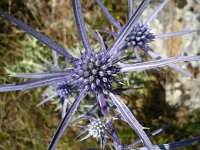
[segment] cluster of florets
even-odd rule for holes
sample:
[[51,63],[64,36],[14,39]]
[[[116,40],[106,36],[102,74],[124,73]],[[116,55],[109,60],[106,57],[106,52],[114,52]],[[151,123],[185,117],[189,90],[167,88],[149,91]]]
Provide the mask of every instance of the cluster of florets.
[[126,38],[125,41],[127,46],[133,46],[144,47],[149,43],[154,40],[155,36],[155,34],[154,36],[151,32],[150,33],[151,29],[147,24],[140,21],[138,21],[135,25],[130,33]]
[[62,98],[68,98],[69,95],[71,95],[71,90],[72,92],[71,86],[64,81],[62,82],[60,82],[56,84],[56,86],[57,94]]
[[117,74],[115,73],[119,72],[119,68],[113,65],[117,62],[112,60],[103,52],[102,51],[96,52],[92,50],[90,54],[86,53],[82,54],[80,59],[78,59],[75,63],[75,65],[73,71],[73,76],[72,74],[73,80],[73,85],[74,85],[81,88],[81,89],[85,89],[91,92],[95,92],[99,93],[103,92],[103,90],[111,91],[112,90],[112,86],[111,84],[116,81],[114,78],[113,74]]
[[98,139],[100,137],[105,134],[105,129],[106,127],[104,123],[99,119],[96,120],[91,122],[88,126],[89,128],[88,129],[89,135],[93,137],[94,138]]

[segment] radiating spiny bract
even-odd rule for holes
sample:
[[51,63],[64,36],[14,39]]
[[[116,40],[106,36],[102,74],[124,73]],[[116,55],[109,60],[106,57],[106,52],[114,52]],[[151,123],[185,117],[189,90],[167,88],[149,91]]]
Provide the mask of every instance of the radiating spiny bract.
[[132,30],[126,38],[125,41],[127,46],[131,46],[146,47],[148,43],[149,43],[154,40],[155,37],[156,36],[151,33],[151,28],[145,23],[141,21],[138,21],[135,25]]
[[90,54],[86,53],[82,54],[81,56],[75,63],[72,75],[73,79],[73,85],[78,87],[81,89],[85,89],[92,93],[96,92],[99,93],[103,92],[103,90],[111,91],[112,90],[112,86],[111,84],[116,81],[113,75],[119,72],[119,68],[115,66],[116,61],[112,59],[113,60],[110,59],[108,55],[100,50],[99,52],[96,52],[92,50]]

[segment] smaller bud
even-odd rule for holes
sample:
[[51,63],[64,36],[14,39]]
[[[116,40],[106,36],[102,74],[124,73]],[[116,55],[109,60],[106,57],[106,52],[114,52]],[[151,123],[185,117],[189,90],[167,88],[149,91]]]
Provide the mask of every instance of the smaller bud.
[[130,43],[134,46],[137,44],[135,43],[137,42],[133,41]]
[[100,66],[100,61],[98,59],[95,63],[95,64],[97,67]]
[[91,85],[91,89],[94,90],[96,87],[95,83],[92,83]]
[[134,40],[135,38],[135,36],[131,36],[131,40]]
[[87,68],[88,68],[86,64],[82,64],[82,68],[83,70],[87,70]]
[[90,81],[88,79],[84,79],[83,83],[86,84]]
[[105,77],[103,77],[103,82],[107,82],[107,78]]
[[108,69],[107,68],[106,64],[105,66],[104,64],[101,68],[104,70]]
[[131,42],[127,42],[126,46],[127,44],[127,46],[131,46]]
[[97,138],[101,137],[102,134],[105,134],[104,127],[105,129],[105,124],[102,122],[98,120],[97,121],[93,121],[92,123],[88,125],[89,129],[88,128],[89,136],[90,134],[93,138]]
[[109,76],[110,74],[111,76],[112,72],[111,70],[107,70],[106,72]]
[[143,35],[142,34],[141,39],[145,39],[146,37],[147,36]]
[[96,84],[99,85],[100,84],[100,80],[98,79],[96,79]]
[[89,76],[89,72],[88,71],[84,71],[84,77],[88,77]]
[[92,70],[93,75],[96,75],[97,74],[97,70],[95,69]]
[[140,37],[136,37],[136,41],[140,41],[142,39]]
[[142,32],[138,32],[137,35],[140,36],[142,35]]
[[99,71],[99,75],[102,76],[104,76],[104,72],[103,71]]
[[94,76],[90,76],[89,79],[90,83],[91,82],[95,79]]
[[90,89],[90,85],[88,83],[85,87],[85,90],[89,90]]
[[128,36],[125,40],[125,41],[129,41],[130,39]]
[[78,74],[81,75],[83,75],[83,70],[79,69],[81,70],[78,70]]
[[91,61],[88,65],[88,66],[91,70],[94,66],[94,65]]
[[140,46],[144,45],[144,43],[142,42],[138,42],[140,43],[136,43]]
[[135,35],[136,35],[136,31],[133,31],[132,34]]

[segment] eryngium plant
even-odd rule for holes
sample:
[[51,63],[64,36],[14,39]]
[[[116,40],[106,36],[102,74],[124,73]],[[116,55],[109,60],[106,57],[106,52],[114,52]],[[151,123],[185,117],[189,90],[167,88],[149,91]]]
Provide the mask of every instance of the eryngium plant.
[[[130,47],[132,47],[138,62],[142,62],[142,58],[139,54],[138,50],[142,50],[145,54],[149,55],[151,58],[159,60],[163,58],[151,50],[151,46],[150,48],[149,43],[153,42],[154,40],[162,38],[166,38],[184,35],[189,34],[195,32],[199,32],[200,30],[199,29],[187,30],[169,33],[160,34],[156,35],[156,34],[152,32],[150,24],[151,22],[158,14],[169,1],[170,0],[163,0],[163,1],[158,7],[157,6],[145,21],[141,19],[138,20],[132,28],[129,33],[126,37],[123,43],[124,46],[122,47],[121,51],[123,51]],[[97,3],[109,21],[117,28],[116,32],[103,29],[101,30],[112,36],[115,38],[120,34],[125,25],[121,26],[119,22],[116,20],[114,18],[109,12],[106,8],[101,2],[100,0],[96,0]],[[188,72],[177,66],[173,64],[169,64],[168,66],[190,77],[192,77],[192,75]],[[128,0],[128,17],[127,15],[128,20],[130,19],[133,14],[133,0]]]
[[[148,136],[144,131],[145,128],[138,122],[130,110],[113,90],[113,83],[120,84],[117,77],[119,74],[158,68],[170,65],[177,62],[190,61],[196,61],[200,60],[200,56],[181,56],[181,55],[165,59],[161,59],[156,61],[132,64],[121,64],[121,59],[118,57],[123,55],[124,46],[123,44],[135,26],[138,26],[138,19],[149,4],[150,0],[143,0],[140,5],[123,28],[121,29],[114,42],[109,46],[105,44],[97,51],[92,49],[87,36],[83,16],[82,14],[80,0],[73,0],[74,15],[78,30],[81,36],[81,38],[85,51],[80,58],[76,58],[69,53],[61,46],[54,41],[33,29],[14,17],[3,12],[0,12],[0,14],[37,39],[53,50],[70,60],[72,65],[70,69],[59,71],[45,73],[39,78],[27,82],[21,83],[5,84],[0,86],[0,92],[15,91],[23,91],[38,87],[59,84],[61,81],[73,88],[67,88],[67,93],[78,92],[77,96],[61,122],[48,148],[50,150],[54,149],[59,140],[69,124],[73,115],[74,115],[81,100],[88,94],[92,94],[96,96],[97,103],[99,104],[99,108],[105,118],[110,115],[108,108],[107,99],[111,99],[116,106],[123,120],[127,122],[133,129],[139,137],[145,146],[137,149],[148,149],[150,150],[159,149],[160,146],[154,145],[151,142]],[[111,136],[117,150],[128,149],[132,146],[124,147],[119,140],[116,133],[111,125],[108,132]],[[166,149],[178,147],[200,140],[199,137],[185,142],[176,143],[175,146],[166,148],[165,144],[160,147],[165,147]],[[135,144],[131,145],[135,147]]]
[[[48,91],[52,94],[50,96],[48,92],[48,97],[46,94],[47,97],[40,102],[37,106],[40,106],[44,104],[49,101],[53,100],[55,97],[59,97],[59,101],[54,101],[55,105],[56,104],[60,103],[62,105],[61,112],[61,118],[65,118],[64,117],[66,113],[69,96],[70,98],[71,96],[73,101],[72,92],[71,94],[72,89],[70,85],[65,81],[61,80],[63,81],[57,82],[54,84],[52,84],[52,88],[55,90]],[[57,72],[59,72],[63,70],[67,70],[68,66],[68,64],[65,64],[66,67],[63,69],[59,66],[58,57],[55,51],[52,51],[53,65],[52,63],[48,61],[44,62],[43,67],[46,72],[42,72],[34,74],[20,74],[16,73],[10,76],[14,77],[31,79],[32,78],[38,79],[43,77],[50,73]]]

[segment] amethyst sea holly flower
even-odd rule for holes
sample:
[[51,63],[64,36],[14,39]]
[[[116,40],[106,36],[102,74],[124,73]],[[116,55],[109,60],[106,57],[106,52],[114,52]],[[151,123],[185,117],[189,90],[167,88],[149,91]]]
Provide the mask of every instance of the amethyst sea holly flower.
[[[62,81],[62,80],[58,82],[57,82],[54,84],[52,84],[53,88],[55,88],[56,91],[51,95],[46,98],[39,103],[38,106],[42,105],[47,102],[51,100],[55,97],[56,97],[56,96],[60,98],[59,101],[53,103],[61,103],[62,106],[61,111],[61,118],[63,119],[66,113],[67,107],[69,96],[72,97],[72,92],[73,90],[70,84],[66,80]],[[49,68],[45,68],[50,72],[56,72],[63,71],[60,68],[58,61],[58,57],[56,52],[54,51],[52,52],[53,62],[54,62],[53,64],[49,63],[48,62]],[[68,64],[66,64],[66,68],[63,70],[68,70]],[[27,75],[26,73],[25,75]],[[18,74],[17,76],[19,76]],[[21,77],[23,77],[22,75]]]
[[84,134],[86,133],[88,134],[79,140],[81,141],[85,140],[90,137],[97,139],[95,140],[98,140],[100,139],[100,148],[104,149],[107,143],[107,138],[109,137],[110,133],[109,133],[107,125],[103,118],[96,118],[92,116],[88,116],[87,118],[89,119],[90,123],[84,126],[82,126],[83,130],[80,132],[76,138],[78,138]]
[[[64,117],[66,113],[69,96],[72,97],[72,92],[73,90],[71,86],[66,80],[61,80],[63,81],[59,81],[53,84],[52,84],[51,88],[52,86],[55,90],[55,92],[51,92],[52,94],[47,96],[47,97],[40,102],[37,106],[40,106],[51,100],[52,100],[56,97],[58,97],[60,98],[59,101],[54,101],[55,105],[56,104],[60,103],[62,105],[61,114],[61,118],[65,118]],[[59,65],[57,53],[54,51],[52,51],[53,65],[51,62],[47,61],[43,64],[45,70],[49,72],[32,73],[30,74],[15,74],[10,76],[14,77],[23,78],[34,79],[38,79],[44,77],[48,74],[50,75],[50,73],[58,73],[61,71],[62,71]],[[64,70],[70,69],[68,67],[68,64],[66,64],[66,68]]]
[[[157,39],[162,38],[166,38],[184,35],[189,34],[195,32],[199,32],[200,30],[195,29],[191,30],[178,31],[178,32],[160,34],[156,35],[152,33],[150,24],[151,22],[158,14],[169,1],[170,0],[163,0],[163,2],[156,8],[153,11],[145,21],[139,19],[132,28],[129,33],[126,37],[124,42],[123,43],[124,47],[119,50],[123,52],[123,51],[130,47],[132,47],[138,62],[142,62],[142,58],[139,54],[138,50],[141,50],[152,58],[158,60],[163,58],[157,54],[150,49],[149,44],[150,43]],[[126,25],[122,26],[121,26],[119,22],[113,18],[106,8],[101,2],[100,0],[96,0],[96,2],[110,22],[117,28],[117,31],[115,32],[103,29],[102,30],[108,34],[114,36],[114,38],[117,38],[124,27]],[[133,12],[133,4],[134,0],[128,0],[128,21],[134,13]],[[188,72],[173,64],[169,64],[168,66],[188,76],[192,77],[192,75]]]
[[96,98],[99,104],[101,110],[107,115],[103,108],[107,108],[106,103],[105,95],[109,96],[110,98],[117,107],[119,112],[123,118],[133,129],[137,134],[141,140],[144,144],[144,147],[150,150],[154,150],[155,146],[153,145],[144,131],[144,129],[139,123],[129,109],[116,94],[113,90],[112,83],[120,83],[117,79],[117,74],[125,73],[134,71],[138,71],[150,69],[153,69],[170,65],[176,62],[191,61],[196,61],[200,60],[200,56],[177,56],[170,58],[166,59],[162,59],[155,61],[142,63],[118,65],[119,60],[118,56],[122,54],[121,51],[126,38],[132,30],[134,26],[138,23],[138,19],[149,4],[150,0],[143,0],[138,8],[123,28],[119,34],[116,38],[114,42],[108,49],[102,48],[98,51],[92,50],[87,36],[81,8],[80,0],[73,0],[73,6],[75,19],[79,33],[80,33],[82,42],[84,46],[85,51],[80,58],[75,58],[70,54],[62,47],[52,40],[31,28],[19,20],[1,11],[0,14],[9,20],[17,25],[17,26],[36,38],[47,46],[71,61],[72,65],[71,69],[55,72],[45,73],[39,74],[43,77],[26,82],[22,83],[6,84],[0,86],[0,92],[15,91],[22,91],[38,87],[52,85],[57,84],[61,81],[66,82],[71,85],[74,90],[75,88],[77,93],[78,92],[77,96],[60,124],[49,146],[48,150],[53,150],[64,132],[69,124],[73,115],[76,111],[80,102],[88,93],[96,95]]

